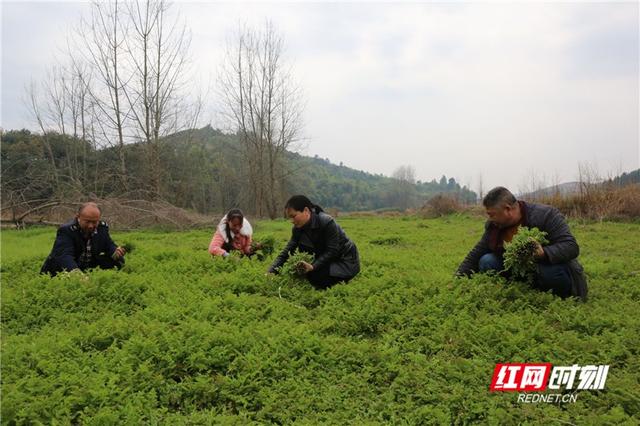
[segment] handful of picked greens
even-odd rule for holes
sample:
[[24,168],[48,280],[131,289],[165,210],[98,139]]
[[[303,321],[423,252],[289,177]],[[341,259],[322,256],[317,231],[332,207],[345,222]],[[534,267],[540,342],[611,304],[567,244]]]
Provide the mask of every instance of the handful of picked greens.
[[252,252],[256,255],[257,259],[261,261],[273,253],[276,241],[274,236],[268,235],[256,240],[252,241]]
[[531,284],[533,283],[537,266],[534,255],[538,244],[543,245],[548,243],[546,237],[547,233],[535,228],[520,227],[518,231],[511,242],[505,243],[504,264],[505,270],[510,272],[512,278]]
[[303,261],[309,263],[313,263],[314,259],[314,255],[304,252],[302,252],[296,249],[296,250],[278,270],[280,276],[287,280],[297,282],[304,276],[305,272],[304,266],[302,264]]

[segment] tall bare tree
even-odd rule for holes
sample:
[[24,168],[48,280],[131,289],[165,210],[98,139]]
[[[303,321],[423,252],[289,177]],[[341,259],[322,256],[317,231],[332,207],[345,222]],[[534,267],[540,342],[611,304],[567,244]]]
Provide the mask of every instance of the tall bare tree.
[[257,31],[246,27],[240,28],[235,39],[228,44],[226,57],[220,75],[220,93],[226,116],[240,137],[246,165],[246,170],[249,186],[253,193],[254,213],[260,216],[267,215],[273,219],[277,216],[283,193],[284,180],[287,175],[285,160],[285,154],[288,149],[292,149],[301,138],[302,124],[302,97],[300,88],[296,85],[284,59],[284,41],[271,22],[266,22],[262,30]]
[[148,154],[150,186],[153,193],[157,195],[161,193],[162,170],[160,158],[160,138],[170,133],[183,129],[192,117],[188,109],[184,89],[187,79],[188,51],[191,39],[186,27],[177,18],[171,19],[168,13],[170,5],[165,0],[154,1],[146,0],[127,3],[127,10],[132,29],[131,36],[127,40],[128,59],[132,67],[131,76],[124,88],[134,125],[133,131],[137,139],[146,143]]
[[[166,171],[161,149],[163,137],[190,127],[196,127],[203,98],[190,99],[187,84],[192,82],[188,58],[190,38],[186,25],[170,12],[170,4],[164,0],[133,0],[126,2],[118,0],[93,1],[88,15],[80,21],[69,39],[64,59],[54,66],[45,81],[28,89],[28,103],[43,134],[42,143],[46,153],[56,190],[64,194],[70,185],[84,193],[132,195],[132,190],[146,198],[162,198],[173,186]],[[98,157],[109,160],[97,163]],[[138,141],[138,146],[127,146]],[[186,133],[188,143],[191,132]]]
[[416,202],[415,173],[415,168],[410,165],[402,165],[395,169],[391,176],[395,179],[393,187],[394,192],[393,197],[397,206],[403,209],[406,209],[413,206]]
[[[86,83],[89,78],[86,74],[85,68],[71,58],[70,64],[61,62],[51,67],[47,77],[43,82],[42,87],[45,97],[39,101],[44,111],[45,124],[46,130],[55,130],[61,135],[80,139],[81,143],[70,143],[65,145],[65,171],[67,180],[79,190],[84,185],[87,174],[86,126],[88,87]],[[31,108],[35,108],[32,102]]]
[[49,131],[45,122],[44,112],[42,112],[43,102],[40,98],[37,84],[33,80],[27,89],[28,104],[35,120],[43,135],[43,144],[48,157],[53,177],[52,180],[57,191],[59,183],[58,169],[52,147],[48,137]]
[[482,172],[478,172],[478,182],[477,187],[478,199],[481,204],[484,197],[484,188],[483,177]]
[[128,22],[124,17],[121,3],[117,0],[111,1],[93,1],[90,16],[81,20],[70,43],[75,54],[74,61],[76,68],[85,63],[88,73],[94,78],[90,81],[85,78],[81,81],[87,89],[91,104],[91,110],[94,114],[93,120],[95,143],[102,146],[115,146],[119,161],[117,176],[123,190],[128,189],[128,178],[125,152],[127,117],[127,109],[123,101],[124,95],[123,81],[126,81],[123,60],[125,53],[125,43],[128,33]]

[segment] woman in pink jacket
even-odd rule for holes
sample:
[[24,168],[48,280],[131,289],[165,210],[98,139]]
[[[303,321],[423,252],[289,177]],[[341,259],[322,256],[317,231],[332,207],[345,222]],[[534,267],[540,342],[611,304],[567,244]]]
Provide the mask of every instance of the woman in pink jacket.
[[244,216],[241,210],[237,209],[232,209],[224,216],[218,225],[209,246],[209,252],[213,255],[227,257],[232,250],[237,250],[246,255],[252,255],[252,250],[251,246],[252,240],[252,228],[248,220]]

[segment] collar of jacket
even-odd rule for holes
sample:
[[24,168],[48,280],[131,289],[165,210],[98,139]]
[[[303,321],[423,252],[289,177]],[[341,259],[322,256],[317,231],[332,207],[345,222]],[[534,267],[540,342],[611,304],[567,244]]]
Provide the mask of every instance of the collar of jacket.
[[321,225],[320,221],[319,214],[312,210],[310,219],[307,223],[303,228],[314,229],[318,229]]
[[[84,236],[84,234],[80,226],[77,218],[75,218],[73,224],[74,227],[77,232]],[[91,234],[91,236],[97,235],[98,233],[98,228],[101,224],[102,226],[102,221],[100,221],[94,230]]]
[[528,204],[524,201],[520,200],[518,201],[520,208],[521,214],[522,218],[521,216],[520,226],[523,226],[528,227],[529,225],[529,209]]

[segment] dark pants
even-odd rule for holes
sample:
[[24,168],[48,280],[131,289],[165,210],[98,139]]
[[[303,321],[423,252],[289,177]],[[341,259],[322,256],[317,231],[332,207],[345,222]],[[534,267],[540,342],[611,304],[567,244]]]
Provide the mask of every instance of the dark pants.
[[[103,269],[111,269],[115,268],[120,269],[124,266],[124,258],[120,258],[118,261],[114,260],[109,256],[103,254],[97,256],[89,265],[79,265],[79,269],[83,271],[97,267]],[[56,260],[52,258],[47,258],[40,272],[43,274],[49,274],[53,276],[60,272],[64,271],[64,268],[58,264]]]
[[[551,290],[553,294],[557,295],[563,298],[571,296],[572,280],[568,264],[544,264],[542,263],[538,265],[538,272],[536,275],[533,287],[543,291],[547,291]],[[502,271],[504,268],[503,258],[492,253],[481,256],[479,263],[479,268],[480,272],[485,272],[491,270]]]
[[347,278],[343,278],[335,277],[330,275],[330,265],[325,265],[306,274],[306,277],[313,287],[317,289],[326,289],[331,287],[340,282],[347,282],[353,277]]

